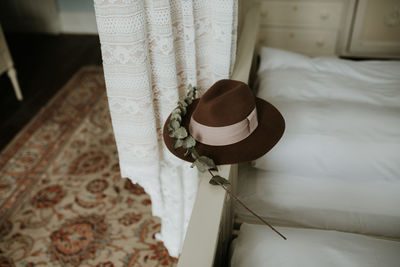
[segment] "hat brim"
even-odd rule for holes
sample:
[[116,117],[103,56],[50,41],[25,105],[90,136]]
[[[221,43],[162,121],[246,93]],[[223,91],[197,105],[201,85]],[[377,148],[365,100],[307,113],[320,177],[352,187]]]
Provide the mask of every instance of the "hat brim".
[[[230,164],[252,161],[262,156],[272,149],[282,136],[285,128],[285,122],[283,117],[279,111],[271,104],[260,98],[256,98],[257,115],[258,121],[258,126],[251,135],[239,142],[230,145],[220,146],[212,146],[197,142],[195,148],[198,154],[212,158],[217,165]],[[175,138],[171,138],[168,134],[167,126],[170,120],[170,115],[164,124],[163,133],[164,142],[171,153],[185,161],[191,162],[195,161],[190,155],[185,158],[184,154],[187,150],[183,148],[174,149]],[[187,108],[187,113],[182,119],[181,125],[188,130],[190,119],[200,99],[195,99]]]

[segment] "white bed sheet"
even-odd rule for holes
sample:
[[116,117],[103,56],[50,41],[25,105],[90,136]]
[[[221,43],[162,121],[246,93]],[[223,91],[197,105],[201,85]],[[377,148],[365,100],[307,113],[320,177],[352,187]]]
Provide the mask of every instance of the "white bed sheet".
[[[280,142],[267,154],[254,162],[256,168],[244,168],[239,171],[238,195],[252,208],[266,218],[276,223],[371,234],[400,237],[400,65],[400,61],[367,61],[359,62],[329,58],[311,58],[294,53],[270,48],[262,48],[258,95],[275,105],[282,113],[286,121],[286,130]],[[249,218],[243,210],[239,208],[238,213],[243,218]]]
[[325,230],[299,229],[281,227],[277,228],[289,238],[286,242],[273,232],[264,226],[243,224],[240,231],[239,237],[234,241],[233,247],[233,254],[231,260],[231,267],[263,267],[267,266],[280,267],[292,267],[296,266],[319,267],[353,267],[357,266],[370,267],[382,266],[389,267],[395,267],[399,266],[400,258],[400,242],[379,239],[360,235]]
[[[400,237],[400,181],[367,180],[362,182],[355,180],[342,180],[334,177],[318,176],[303,176],[280,172],[270,172],[257,169],[247,164],[242,164],[239,169],[238,190],[237,194],[244,203],[264,218],[272,223],[289,226],[301,226],[315,228],[328,229],[392,237]],[[255,221],[253,217],[245,210],[241,206],[235,205],[235,211],[241,221]]]

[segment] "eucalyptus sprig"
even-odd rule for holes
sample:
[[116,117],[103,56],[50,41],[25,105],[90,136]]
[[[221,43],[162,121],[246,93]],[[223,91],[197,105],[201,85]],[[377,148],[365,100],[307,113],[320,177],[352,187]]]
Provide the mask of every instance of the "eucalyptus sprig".
[[[167,129],[169,132],[169,136],[176,139],[174,145],[174,149],[182,147],[186,149],[184,156],[187,157],[192,157],[194,161],[191,166],[193,168],[195,165],[200,172],[213,171],[218,171],[218,170],[213,160],[207,156],[199,155],[195,149],[196,144],[196,140],[189,134],[185,128],[181,126],[182,116],[186,115],[188,105],[192,103],[195,98],[197,94],[197,88],[189,85],[187,95],[184,99],[178,101],[178,107],[173,110],[171,115],[169,124],[167,125]],[[228,180],[218,175],[213,175],[209,182],[214,185],[218,185],[218,182],[225,184],[229,184]]]
[[[176,139],[174,145],[175,150],[181,147],[186,149],[184,156],[187,157],[192,157],[195,161],[191,164],[192,169],[195,165],[200,172],[204,172],[208,171],[212,177],[209,182],[211,185],[219,185],[236,201],[257,218],[269,227],[284,239],[286,240],[286,237],[284,236],[271,225],[245,205],[242,201],[235,196],[227,187],[231,184],[227,179],[219,175],[217,166],[213,160],[207,156],[199,155],[195,149],[196,141],[181,124],[183,115],[184,117],[187,112],[187,108],[194,100],[197,94],[197,88],[189,84],[187,95],[184,99],[178,101],[178,107],[173,110],[167,128],[170,137]],[[217,174],[214,174],[215,171]]]

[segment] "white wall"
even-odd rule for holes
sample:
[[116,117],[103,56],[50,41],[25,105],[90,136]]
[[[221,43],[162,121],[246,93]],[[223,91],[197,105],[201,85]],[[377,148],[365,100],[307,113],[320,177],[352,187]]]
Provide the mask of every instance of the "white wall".
[[93,0],[57,0],[58,7],[61,27],[61,32],[66,33],[80,33],[97,34],[97,28],[93,4]]
[[93,0],[0,0],[0,21],[5,31],[26,32],[51,33],[51,34],[68,33],[97,34],[97,28],[93,4]]

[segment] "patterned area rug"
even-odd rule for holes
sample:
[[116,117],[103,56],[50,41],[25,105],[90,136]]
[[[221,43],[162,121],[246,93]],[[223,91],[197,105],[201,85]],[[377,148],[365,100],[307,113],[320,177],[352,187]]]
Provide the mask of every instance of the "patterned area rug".
[[0,155],[0,266],[94,266],[98,267],[125,266],[175,266],[178,259],[170,257],[162,242],[157,241],[154,236],[160,229],[160,219],[151,216],[151,200],[141,187],[120,176],[117,153],[112,130],[106,98],[102,67],[87,67],[80,70],[46,107],[38,114]]

